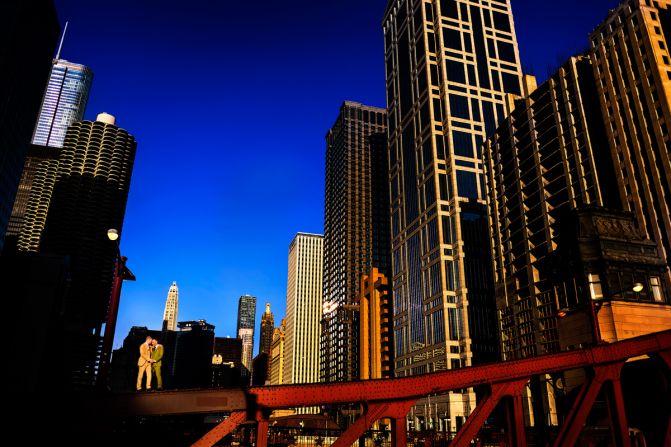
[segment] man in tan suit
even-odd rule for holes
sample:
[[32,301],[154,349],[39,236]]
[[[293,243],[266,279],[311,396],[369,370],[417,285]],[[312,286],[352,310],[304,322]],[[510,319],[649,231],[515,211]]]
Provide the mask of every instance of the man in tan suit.
[[139,392],[142,388],[142,378],[146,373],[146,389],[149,390],[151,389],[151,366],[154,361],[151,358],[151,343],[152,337],[148,336],[147,335],[145,343],[141,344],[139,349],[140,355],[138,362],[138,370],[137,384],[136,388]]

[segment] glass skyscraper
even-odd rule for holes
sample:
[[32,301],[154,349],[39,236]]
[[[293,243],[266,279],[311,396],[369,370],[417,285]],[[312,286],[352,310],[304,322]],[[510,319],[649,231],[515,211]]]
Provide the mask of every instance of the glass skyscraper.
[[254,338],[254,334],[256,307],[256,297],[249,295],[242,295],[239,300],[237,324],[237,337],[242,339],[242,359],[243,367],[242,375],[246,377],[251,377]]
[[52,68],[32,140],[32,144],[62,148],[68,126],[72,123],[83,119],[93,77],[92,71],[84,65],[73,63],[60,59],[55,59]]
[[[492,133],[503,116],[506,93],[521,94],[521,72],[511,8],[508,0],[481,2],[450,0],[389,0],[383,23],[385,40],[391,222],[395,373],[400,377],[458,368],[498,359],[495,302],[491,266],[481,146],[486,136]],[[422,415],[415,411],[416,423],[442,428],[447,423],[453,431],[475,406],[474,393],[466,392],[431,399],[432,412]]]

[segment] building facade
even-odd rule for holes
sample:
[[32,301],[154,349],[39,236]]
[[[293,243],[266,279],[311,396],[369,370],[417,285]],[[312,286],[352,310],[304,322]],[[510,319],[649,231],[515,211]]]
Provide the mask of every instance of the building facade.
[[2,251],[7,228],[22,172],[44,89],[44,84],[48,77],[49,68],[57,43],[60,28],[54,4],[52,0],[7,0],[0,3],[0,60],[4,61],[0,76],[0,251]]
[[327,147],[326,155],[324,238],[323,298],[322,309],[322,324],[320,346],[320,379],[327,382],[352,380],[358,378],[358,316],[353,308],[358,292],[359,276],[370,267],[373,257],[373,205],[371,199],[372,187],[374,183],[371,179],[372,149],[379,146],[379,139],[371,141],[370,136],[386,132],[386,117],[383,109],[346,101],[341,107],[337,120],[326,136]]
[[41,185],[38,194],[33,186],[26,213],[26,219],[19,238],[19,249],[30,252],[70,256],[72,268],[69,295],[60,312],[63,343],[70,348],[69,356],[59,365],[72,371],[72,385],[88,386],[95,373],[102,327],[105,322],[110,298],[117,250],[106,236],[108,228],[116,228],[121,235],[137,142],[128,132],[116,126],[114,116],[102,113],[96,121],[81,121],[70,125],[59,158],[48,163],[55,175],[40,175],[39,178],[51,180]]
[[286,316],[284,322],[284,356],[283,379],[282,383],[287,384],[319,382],[320,327],[322,294],[323,250],[323,236],[314,234],[298,233],[289,246],[286,309]]
[[164,330],[175,331],[177,328],[178,308],[179,300],[178,302],[179,292],[176,282],[173,282],[169,289],[164,310],[163,318]]
[[[16,197],[8,226],[7,235],[18,240],[32,186],[35,181],[39,166],[44,162],[58,158],[69,125],[83,119],[92,82],[93,74],[89,68],[83,65],[72,63],[58,58],[53,60],[52,66],[33,135],[32,140],[23,169]],[[45,181],[41,178],[38,182]]]
[[393,311],[391,303],[390,285],[388,279],[374,267],[367,275],[362,275],[360,282],[360,293],[357,301],[359,306],[360,340],[360,379],[393,378]]
[[[646,237],[656,242],[661,255],[671,266],[671,48],[671,0],[654,1],[635,0],[623,3],[608,16],[591,34],[589,56],[591,61],[612,161],[617,175],[617,189],[623,209],[636,215],[637,224]],[[665,275],[667,287],[671,287],[671,271]]]
[[256,297],[249,295],[244,295],[239,298],[237,324],[237,337],[242,339],[242,364],[243,362],[242,376],[247,378],[247,380],[251,380],[254,338],[254,332],[256,308]]
[[271,350],[271,346],[273,337],[274,327],[274,316],[270,310],[270,303],[266,303],[265,313],[262,315],[260,331],[260,342],[259,353],[264,353],[269,354]]
[[[521,72],[510,1],[481,2],[390,0],[383,21],[385,45],[391,203],[392,297],[394,309],[395,375],[401,377],[468,366],[498,359],[496,324],[489,243],[482,235],[487,234],[486,197],[480,148],[486,136],[495,130],[497,121],[503,118],[506,93],[520,94],[521,90]],[[441,396],[441,409],[422,417],[431,427],[444,424],[435,413],[449,414],[450,425],[453,430],[475,405],[473,392]]]
[[278,385],[283,384],[284,374],[284,351],[285,329],[285,320],[283,319],[279,327],[275,328],[273,334],[273,338],[271,346],[270,365],[270,370],[269,374],[270,380],[270,385]]
[[[632,326],[647,321],[649,327],[671,326],[668,308],[669,272],[668,246],[669,198],[667,193],[671,180],[668,125],[671,83],[666,44],[668,34],[669,2],[648,3],[633,1],[616,8],[591,35],[592,46],[584,55],[571,58],[541,86],[525,77],[523,98],[510,97],[508,117],[485,144],[492,253],[503,360],[557,352],[562,349],[640,334],[647,329]],[[551,388],[542,377],[536,387],[537,395],[533,410],[534,423],[557,423]],[[608,337],[597,336],[601,325]]]

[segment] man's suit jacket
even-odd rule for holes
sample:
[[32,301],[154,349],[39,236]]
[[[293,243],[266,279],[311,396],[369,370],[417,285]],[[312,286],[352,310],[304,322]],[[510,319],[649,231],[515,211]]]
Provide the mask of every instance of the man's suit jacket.
[[160,367],[162,363],[162,359],[164,351],[163,345],[158,344],[153,348],[151,352],[151,358],[156,362],[151,366],[156,367]]
[[150,362],[151,358],[151,353],[149,345],[146,343],[142,343],[140,346],[139,350],[140,354],[140,358],[138,360],[138,366],[141,367]]

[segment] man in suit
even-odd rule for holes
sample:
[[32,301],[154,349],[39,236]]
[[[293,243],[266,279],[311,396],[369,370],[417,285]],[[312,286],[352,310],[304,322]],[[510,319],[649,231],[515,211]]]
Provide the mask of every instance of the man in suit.
[[156,376],[157,386],[158,391],[163,389],[161,372],[162,360],[164,349],[162,345],[158,343],[158,340],[152,338],[151,343],[152,350],[151,353],[151,358],[153,362],[151,366],[152,373]]
[[146,373],[146,389],[149,390],[151,389],[151,366],[153,362],[151,355],[151,345],[152,337],[147,336],[145,342],[141,344],[139,348],[140,356],[138,360],[138,374],[136,388],[139,392],[142,388],[142,378]]

